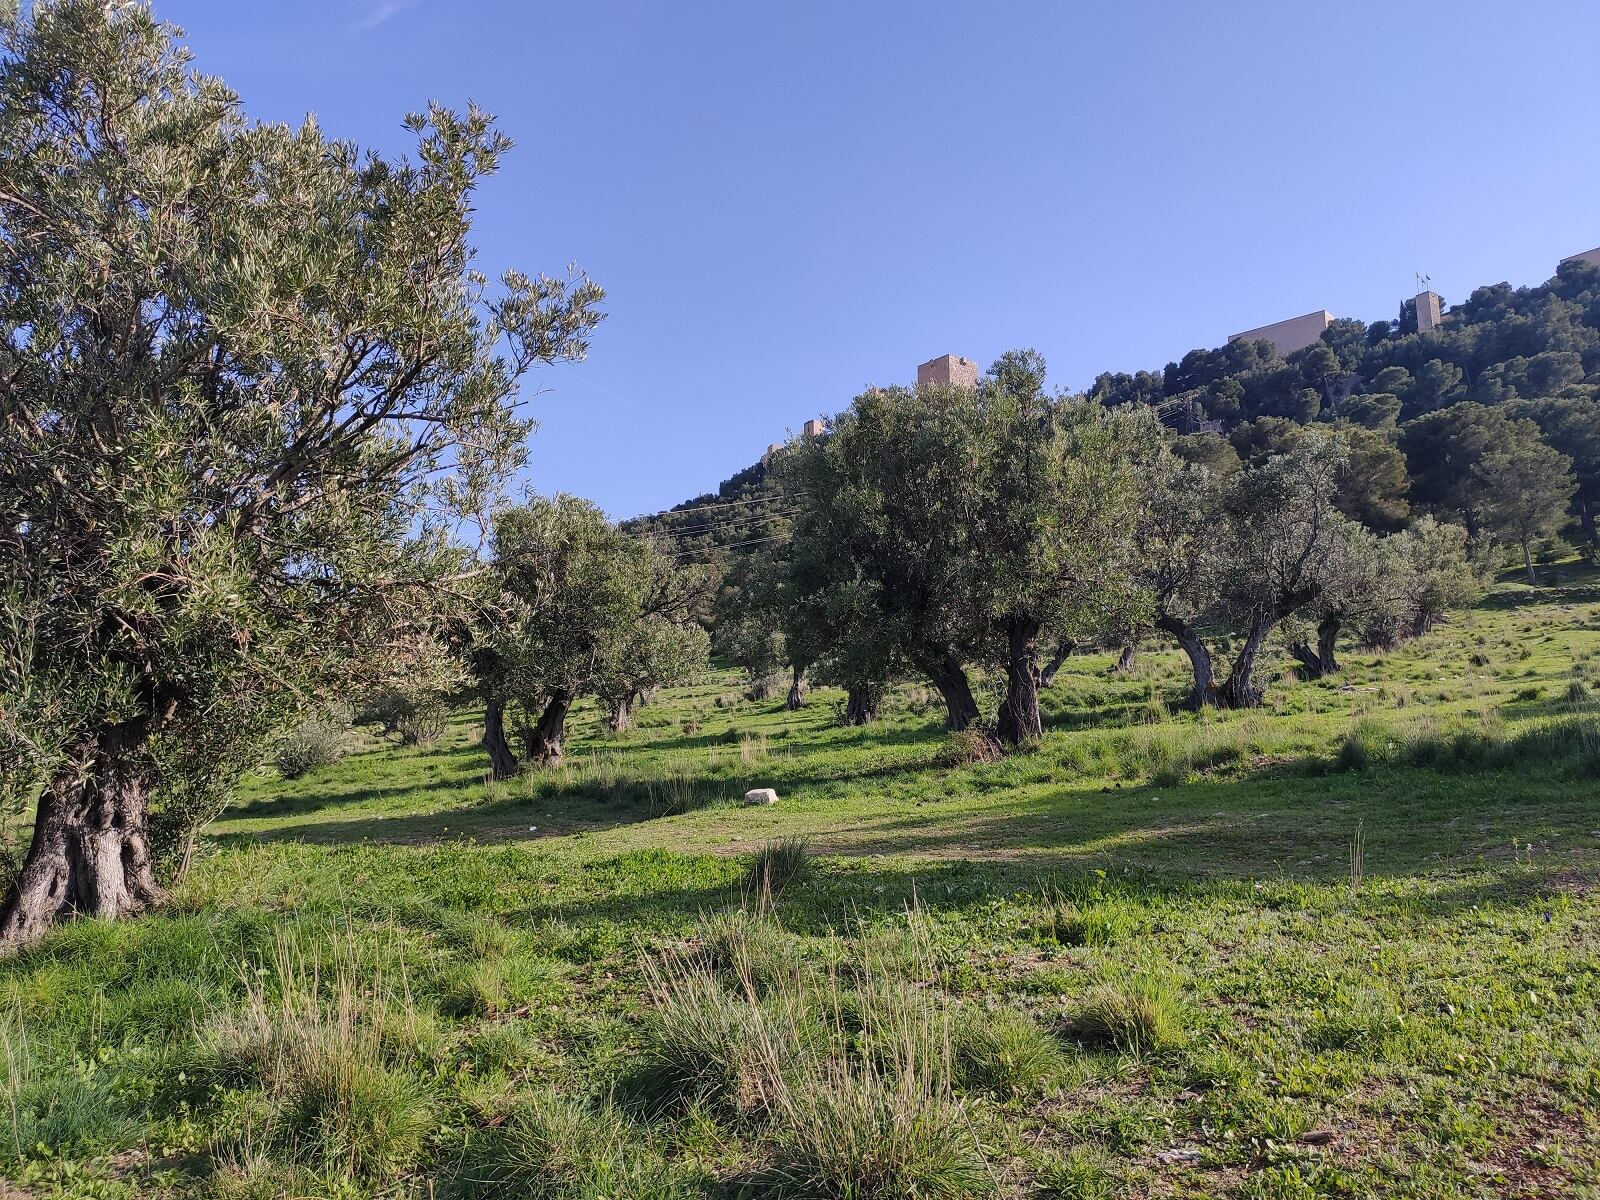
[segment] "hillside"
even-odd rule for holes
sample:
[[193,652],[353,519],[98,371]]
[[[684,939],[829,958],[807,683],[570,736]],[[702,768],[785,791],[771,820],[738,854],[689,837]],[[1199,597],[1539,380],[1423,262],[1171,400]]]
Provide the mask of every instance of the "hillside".
[[[438,744],[407,750],[355,733],[346,759],[292,783],[262,773],[213,831],[170,908],[135,924],[72,923],[0,969],[10,1105],[0,1109],[0,1173],[27,1194],[81,1196],[429,1195],[694,1196],[767,1186],[773,1176],[897,1156],[928,1177],[929,1194],[1477,1197],[1576,1195],[1600,1182],[1595,1082],[1600,1079],[1600,714],[1600,576],[1567,563],[1547,588],[1501,582],[1478,608],[1387,656],[1351,653],[1341,677],[1307,684],[1280,670],[1263,711],[1169,713],[1184,680],[1176,654],[1146,646],[1131,676],[1109,674],[1109,656],[1076,657],[1047,694],[1050,730],[1036,753],[962,766],[927,693],[902,687],[880,726],[839,728],[827,690],[798,712],[744,700],[727,674],[663,694],[626,738],[607,737],[592,709],[579,713],[568,767],[485,788],[473,712],[461,712]],[[764,1049],[795,1018],[805,1039],[843,1037],[868,1057],[805,1093],[772,1090]],[[744,886],[751,852],[783,836],[807,839],[810,869],[770,894]],[[872,1055],[913,1056],[912,1094],[881,1090]],[[748,786],[777,787],[776,807],[742,807]],[[932,1124],[904,1125],[907,1103]]]
[[[1465,301],[1447,310],[1440,328],[1418,333],[1413,301],[1406,301],[1398,319],[1385,321],[1334,320],[1316,344],[1283,356],[1267,341],[1241,341],[1190,351],[1160,370],[1101,373],[1083,394],[1104,405],[1152,404],[1171,427],[1188,437],[1190,455],[1209,461],[1232,454],[1248,459],[1278,449],[1294,427],[1337,429],[1351,444],[1352,464],[1345,508],[1378,530],[1397,528],[1410,516],[1426,512],[1478,529],[1484,522],[1483,501],[1464,486],[1487,446],[1505,441],[1504,417],[1532,422],[1537,436],[1569,460],[1577,488],[1571,507],[1573,539],[1597,546],[1594,518],[1600,499],[1600,267],[1575,259],[1561,264],[1557,276],[1537,286],[1514,287],[1504,282],[1476,288]],[[628,522],[630,528],[668,534],[688,552],[750,552],[783,528],[770,514],[781,508],[759,463],[733,476],[718,489],[662,513]]]

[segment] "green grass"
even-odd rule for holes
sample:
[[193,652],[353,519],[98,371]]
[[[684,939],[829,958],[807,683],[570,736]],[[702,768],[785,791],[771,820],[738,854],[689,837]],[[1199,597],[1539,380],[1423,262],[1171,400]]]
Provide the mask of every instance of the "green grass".
[[[0,1177],[22,1195],[47,1196],[1083,1196],[1579,1196],[1600,1186],[1600,712],[1600,580],[1567,565],[1564,580],[1536,590],[1509,582],[1432,634],[1382,656],[1345,648],[1343,673],[1311,684],[1278,673],[1260,712],[1180,714],[1181,658],[1153,641],[1125,677],[1106,655],[1074,658],[1044,699],[1049,730],[1038,748],[995,762],[953,753],[927,688],[895,688],[882,724],[855,730],[836,723],[839,696],[819,688],[800,712],[746,699],[730,673],[666,694],[620,739],[580,705],[564,769],[491,786],[468,711],[434,745],[403,749],[358,736],[353,753],[288,782],[268,766],[208,834],[190,878],[161,913],[124,925],[75,922],[0,968]],[[745,789],[771,786],[778,805],[743,807]]]

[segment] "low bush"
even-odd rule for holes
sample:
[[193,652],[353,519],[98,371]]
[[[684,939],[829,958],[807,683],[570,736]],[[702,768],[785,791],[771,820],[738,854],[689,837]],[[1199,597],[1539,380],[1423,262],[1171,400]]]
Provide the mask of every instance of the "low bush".
[[365,700],[356,713],[355,724],[378,726],[382,735],[397,737],[401,744],[410,746],[431,744],[441,736],[447,724],[449,713],[448,705],[442,696],[430,692],[417,693],[398,687],[381,688]]
[[286,735],[279,746],[275,758],[275,764],[284,779],[298,779],[314,769],[337,762],[344,753],[347,729],[343,724],[329,718],[317,717],[302,722]]

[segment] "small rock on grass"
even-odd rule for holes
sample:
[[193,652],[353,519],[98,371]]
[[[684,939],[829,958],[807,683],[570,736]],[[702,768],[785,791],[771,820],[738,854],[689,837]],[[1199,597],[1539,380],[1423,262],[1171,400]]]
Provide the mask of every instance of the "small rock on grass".
[[771,788],[758,788],[746,792],[744,798],[746,805],[771,805],[778,803],[778,796],[775,790]]

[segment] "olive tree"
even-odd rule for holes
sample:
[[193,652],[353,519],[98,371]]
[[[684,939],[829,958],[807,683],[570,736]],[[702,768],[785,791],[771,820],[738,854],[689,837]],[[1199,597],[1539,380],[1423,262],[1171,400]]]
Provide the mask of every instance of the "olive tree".
[[1142,494],[1141,482],[1161,434],[1152,410],[1137,405],[1109,409],[1093,403],[1047,398],[1041,391],[1017,392],[1001,383],[1005,376],[995,371],[995,385],[982,392],[982,422],[988,438],[975,565],[971,577],[995,630],[995,653],[1006,675],[1006,689],[997,714],[997,733],[1004,743],[1018,744],[1043,734],[1039,702],[1041,642],[1046,638],[1081,640],[1097,631],[1133,629],[1146,616],[1147,597],[1135,584],[1132,535]]
[[857,397],[825,438],[809,439],[783,457],[786,484],[802,502],[794,520],[793,553],[801,557],[834,559],[836,571],[861,580],[879,636],[941,692],[951,730],[965,730],[980,718],[966,666],[982,649],[988,632],[984,604],[971,585],[983,532],[978,523],[986,464],[980,406],[971,388],[870,389]]
[[964,730],[980,717],[967,674],[967,662],[998,661],[1008,680],[996,723],[999,738],[1013,744],[1039,736],[1040,641],[1107,625],[1131,625],[1138,592],[1131,584],[1131,537],[1146,447],[1159,443],[1158,425],[1147,409],[1117,409],[1047,396],[1042,389],[1044,361],[1031,352],[1013,352],[996,363],[980,386],[871,390],[858,397],[828,437],[809,442],[786,457],[793,494],[804,497],[790,550],[796,562],[830,562],[823,579],[847,590],[863,624],[873,627],[880,663],[895,657],[928,678],[944,697],[949,727]]
[[173,33],[139,4],[43,0],[0,7],[0,596],[5,607],[3,727],[4,776],[38,779],[33,841],[0,917],[0,942],[22,944],[74,911],[117,918],[158,901],[148,818],[163,769],[192,745],[222,764],[292,703],[349,668],[351,648],[385,635],[460,570],[436,523],[484,496],[520,459],[529,424],[515,411],[520,379],[534,363],[581,357],[603,294],[588,281],[507,274],[496,287],[475,271],[469,238],[474,189],[510,146],[485,114],[434,109],[407,117],[416,155],[386,159],[304,125],[251,124],[222,82],[193,73]]
[[697,664],[706,642],[687,631],[696,593],[672,581],[670,564],[653,544],[620,530],[591,502],[566,494],[500,510],[493,519],[491,546],[498,595],[470,657],[486,707],[484,743],[496,778],[514,773],[518,767],[504,736],[507,707],[515,706],[524,761],[539,766],[555,766],[563,758],[566,720],[575,701],[588,694],[617,703],[656,683],[668,682]]
[[[1345,461],[1343,446],[1334,438],[1312,432],[1241,471],[1221,472],[1169,453],[1152,459],[1136,531],[1141,581],[1151,594],[1155,626],[1176,640],[1190,660],[1193,678],[1188,706],[1253,707],[1264,697],[1254,674],[1267,639],[1283,622],[1316,602],[1333,582],[1345,551],[1359,538],[1355,524],[1337,510],[1338,478]],[[1240,639],[1226,678],[1218,684],[1207,631],[1233,631]]]
[[1284,620],[1316,601],[1332,582],[1344,550],[1352,543],[1352,522],[1337,510],[1338,478],[1347,458],[1343,449],[1333,438],[1313,435],[1283,454],[1276,454],[1240,475],[1226,503],[1229,533],[1223,561],[1222,604],[1242,637],[1228,676],[1216,693],[1222,707],[1241,708],[1260,705],[1264,694],[1254,675],[1266,640]]
[[1202,627],[1218,602],[1230,528],[1225,504],[1234,473],[1185,460],[1175,453],[1156,455],[1145,478],[1145,492],[1133,534],[1137,548],[1136,577],[1150,595],[1153,625],[1176,641],[1189,660],[1192,682],[1185,706],[1194,709],[1216,703],[1213,657]]

